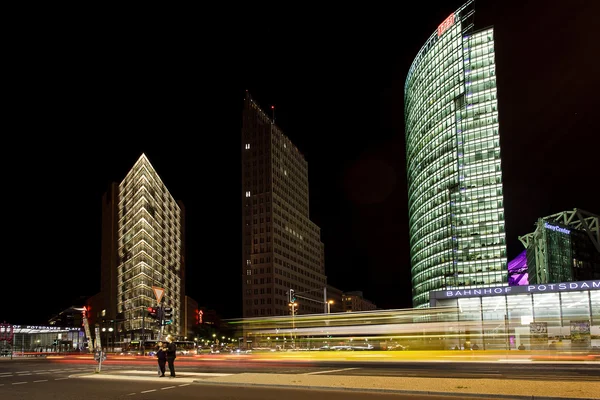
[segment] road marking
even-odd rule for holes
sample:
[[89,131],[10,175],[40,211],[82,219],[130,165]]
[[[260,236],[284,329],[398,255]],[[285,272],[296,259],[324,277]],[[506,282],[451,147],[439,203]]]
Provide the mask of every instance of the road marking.
[[143,391],[140,393],[148,393],[156,391],[156,389],[154,389],[150,390]]
[[180,387],[188,386],[191,384],[187,383],[185,384],[177,385]]
[[16,373],[18,374],[23,373],[27,373],[32,371],[18,371]]
[[0,375],[12,374],[12,372],[0,372]]
[[132,393],[128,394],[128,396],[132,396],[138,394],[136,393]]
[[2,375],[4,376],[0,376],[0,378],[8,377],[12,377],[14,375]]
[[16,385],[28,383],[26,382],[15,382],[13,383],[12,384],[12,385]]
[[19,373],[18,376],[28,376],[32,375],[32,373]]
[[70,378],[66,377],[64,378],[55,378],[55,380],[65,380]]
[[42,382],[46,382],[49,380],[37,380],[32,382],[36,383]]
[[161,390],[165,390],[174,388],[177,386],[171,386],[167,387],[161,388]]
[[320,371],[314,372],[305,373],[302,375],[312,375],[328,373],[339,372],[351,370],[360,369],[356,367],[354,368],[347,368],[335,370]]
[[48,374],[51,372],[37,372],[37,374]]

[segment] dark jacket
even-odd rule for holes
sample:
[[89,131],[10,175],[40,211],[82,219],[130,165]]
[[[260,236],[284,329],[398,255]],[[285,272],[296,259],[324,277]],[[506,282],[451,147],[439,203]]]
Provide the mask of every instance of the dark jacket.
[[176,347],[175,343],[172,342],[167,345],[166,356],[168,358],[176,358]]
[[166,351],[161,348],[159,348],[156,354],[159,361],[166,361],[167,357],[167,355]]

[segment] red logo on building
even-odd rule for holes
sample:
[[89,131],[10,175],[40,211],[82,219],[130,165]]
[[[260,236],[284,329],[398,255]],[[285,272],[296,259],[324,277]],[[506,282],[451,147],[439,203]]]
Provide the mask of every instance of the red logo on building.
[[455,20],[455,18],[454,13],[452,13],[439,25],[437,30],[438,32],[438,37],[439,37],[449,28],[454,24]]

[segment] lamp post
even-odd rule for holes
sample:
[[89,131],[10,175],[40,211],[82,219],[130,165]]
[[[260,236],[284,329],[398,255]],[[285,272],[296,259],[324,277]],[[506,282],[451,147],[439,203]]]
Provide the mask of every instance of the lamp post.
[[288,304],[291,308],[292,322],[292,329],[291,336],[292,342],[292,346],[295,350],[295,309],[297,305],[297,303],[296,302],[292,302]]
[[114,331],[113,327],[109,327],[108,330],[111,334],[110,336],[113,336],[111,337],[112,343],[111,348],[114,353],[114,343],[115,339],[114,335]]
[[330,308],[331,304],[335,303],[334,302],[333,300],[329,300],[327,303],[327,313],[330,314]]

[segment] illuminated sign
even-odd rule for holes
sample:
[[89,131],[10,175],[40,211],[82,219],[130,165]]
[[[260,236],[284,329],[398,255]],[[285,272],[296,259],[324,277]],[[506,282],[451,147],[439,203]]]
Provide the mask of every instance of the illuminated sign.
[[517,286],[509,286],[490,288],[483,288],[455,290],[433,291],[429,294],[432,299],[441,299],[467,297],[486,296],[527,293],[542,293],[568,291],[589,290],[600,290],[600,280],[593,280],[591,281],[586,281],[542,284]]
[[545,228],[556,232],[562,232],[560,233],[570,234],[570,230],[558,226],[552,225],[548,224],[550,223],[545,222],[544,225]]
[[455,20],[455,18],[454,13],[452,13],[439,25],[437,30],[438,34],[438,38],[439,37],[449,28],[454,24]]

